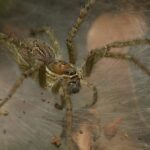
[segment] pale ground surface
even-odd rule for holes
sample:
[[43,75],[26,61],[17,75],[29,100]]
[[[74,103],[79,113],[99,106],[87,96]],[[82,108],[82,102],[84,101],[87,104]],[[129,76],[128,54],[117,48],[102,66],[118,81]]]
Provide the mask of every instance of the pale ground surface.
[[[150,105],[149,101],[150,97],[149,91],[150,79],[145,75],[136,67],[125,61],[119,61],[108,59],[103,59],[96,65],[92,74],[88,80],[90,81],[98,87],[99,95],[99,100],[95,108],[88,111],[94,116],[88,116],[88,112],[79,109],[91,100],[91,92],[88,88],[84,87],[80,94],[73,96],[73,102],[75,111],[74,122],[74,126],[77,132],[74,133],[74,138],[79,144],[80,150],[90,150],[91,145],[93,145],[93,132],[97,140],[94,145],[99,146],[93,150],[97,150],[149,150],[150,146],[150,139],[149,114]],[[37,84],[29,79],[22,86],[17,92],[12,99],[3,109],[9,110],[9,116],[0,118],[0,150],[50,150],[58,149],[50,144],[50,140],[53,135],[57,135],[61,134],[64,115],[65,111],[56,110],[53,105],[59,99],[53,97],[50,91],[42,91]],[[78,13],[80,3],[72,2],[51,2],[51,6],[47,1],[38,1],[38,4],[34,0],[30,1],[25,1],[18,3],[17,7],[5,18],[1,19],[0,25],[5,32],[13,31],[17,33],[17,36],[26,37],[28,29],[36,26],[51,25],[54,29],[64,49],[65,47],[64,39],[70,27],[73,22],[74,18]],[[145,36],[147,32],[148,28],[147,22],[141,13],[126,13],[123,11],[118,14],[109,13],[105,10],[92,24],[89,20],[95,20],[94,11],[90,12],[94,15],[89,16],[85,23],[82,27],[76,41],[78,42],[77,47],[79,51],[79,59],[78,64],[81,64],[86,54],[85,48],[89,50],[98,46],[101,46],[115,40],[125,40]],[[0,54],[0,98],[3,98],[20,73],[16,65],[9,55],[1,51]],[[149,67],[148,59],[150,54],[148,52],[149,50],[147,46],[142,47],[133,48],[132,52],[145,64]],[[115,2],[111,4],[103,2],[104,5],[96,5],[95,14],[99,11],[101,12],[100,8],[111,6],[116,6]],[[112,134],[114,137],[110,139],[106,134]],[[65,149],[65,144],[59,149]],[[83,134],[79,134],[80,127]],[[65,50],[62,53],[66,56]],[[83,126],[79,124],[83,122]],[[127,52],[127,50],[122,51]]]

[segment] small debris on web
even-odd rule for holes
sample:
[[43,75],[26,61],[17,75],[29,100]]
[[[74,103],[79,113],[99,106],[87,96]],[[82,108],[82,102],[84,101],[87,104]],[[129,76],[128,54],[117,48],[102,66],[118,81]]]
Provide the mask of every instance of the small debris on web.
[[104,134],[107,138],[108,139],[110,140],[117,134],[118,130],[119,127],[123,120],[120,116],[119,118],[117,118],[110,123],[104,127]]
[[43,98],[43,99],[40,100],[43,102],[45,102],[47,100]]
[[3,134],[6,134],[7,132],[7,130],[5,128],[3,131]]
[[51,140],[51,143],[57,147],[60,147],[61,143],[61,141],[60,137],[56,136],[53,136]]
[[25,111],[22,112],[25,116],[26,112]]
[[9,112],[5,110],[4,111],[0,111],[0,116],[8,116]]

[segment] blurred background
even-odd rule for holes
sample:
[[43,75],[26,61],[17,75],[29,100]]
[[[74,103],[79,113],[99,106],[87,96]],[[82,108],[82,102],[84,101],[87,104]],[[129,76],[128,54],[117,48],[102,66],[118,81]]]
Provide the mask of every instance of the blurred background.
[[[73,118],[75,123],[73,124],[74,130],[73,137],[76,144],[75,148],[81,150],[110,150],[150,150],[150,144],[150,77],[143,72],[135,65],[130,62],[123,60],[117,60],[105,58],[98,62],[94,67],[92,75],[87,80],[97,86],[99,94],[99,100],[95,107],[88,110],[81,109],[92,100],[92,91],[87,87],[83,87],[80,93],[72,97],[74,114]],[[3,109],[9,111],[9,116],[0,116],[0,150],[52,150],[58,149],[51,144],[51,139],[54,135],[59,136],[62,131],[64,126],[65,110],[61,111],[54,108],[55,102],[59,102],[59,97],[54,97],[51,93],[50,89],[46,90],[42,90],[37,83],[30,79],[27,79],[11,100]],[[108,43],[115,41],[126,40],[138,38],[149,38],[149,14],[149,0],[98,0],[90,12],[77,35],[75,41],[78,54],[77,67],[82,65],[89,51],[94,48],[100,47]],[[29,33],[30,29],[44,26],[48,26],[52,27],[63,49],[61,53],[66,61],[68,58],[66,47],[66,37],[71,27],[78,15],[81,7],[85,4],[85,0],[73,0],[69,1],[61,0],[0,0],[0,31],[7,34],[15,35],[20,39],[29,37]],[[15,81],[19,77],[20,73],[17,65],[9,54],[6,47],[1,46],[0,53],[0,99],[4,98]],[[122,53],[129,53],[133,55],[148,68],[150,69],[150,46],[146,45],[142,46],[138,46],[121,49],[113,49],[114,52],[118,51]],[[36,37],[50,44],[46,37],[42,36]],[[62,150],[66,148],[64,143],[58,148]],[[83,135],[79,134],[80,129],[83,129]]]

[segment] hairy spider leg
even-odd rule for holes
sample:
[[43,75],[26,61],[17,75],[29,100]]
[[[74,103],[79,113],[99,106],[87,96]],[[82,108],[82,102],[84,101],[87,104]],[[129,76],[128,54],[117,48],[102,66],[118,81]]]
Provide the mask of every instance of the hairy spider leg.
[[94,66],[98,61],[104,57],[111,57],[115,58],[115,57],[119,58],[126,59],[130,60],[139,66],[139,68],[140,68],[148,75],[150,75],[150,71],[142,64],[137,59],[130,55],[122,54],[118,53],[120,54],[115,54],[111,52],[108,52],[112,49],[110,48],[121,48],[129,46],[133,46],[142,45],[150,44],[150,39],[134,39],[136,40],[123,41],[119,41],[113,42],[104,46],[104,47],[99,48],[91,50],[90,53],[89,53],[84,65],[82,67],[84,76],[90,76],[91,73]]
[[34,67],[36,68],[32,68],[25,72],[21,74],[21,75],[16,81],[8,93],[8,94],[0,104],[0,109],[3,105],[4,107],[4,104],[6,104],[16,92],[17,90],[22,84],[24,80],[25,79],[31,75],[33,75],[31,74],[38,70],[39,67]]
[[89,11],[92,7],[95,4],[96,0],[88,0],[84,7],[82,9],[81,7],[80,13],[74,24],[68,34],[66,41],[67,49],[68,49],[69,61],[70,63],[74,64],[76,63],[76,59],[77,55],[76,57],[77,54],[74,42],[74,39],[80,27],[83,22]]
[[72,130],[73,116],[72,107],[72,103],[70,95],[67,91],[67,87],[65,83],[64,82],[62,87],[64,92],[64,98],[66,106],[66,132],[67,150],[73,150],[73,145],[72,134]]
[[58,110],[63,110],[61,109],[65,108],[66,104],[64,93],[60,92],[59,91],[60,99],[61,103],[60,104],[56,103],[55,104],[55,108],[60,109]]
[[55,104],[55,108],[60,109],[58,110],[63,110],[61,109],[65,108],[66,104],[64,92],[62,86],[62,78],[57,81],[55,83],[52,87],[52,93],[54,94],[58,94],[60,97],[60,102],[61,100],[60,104],[56,103]]
[[93,93],[93,99],[91,104],[87,104],[84,108],[90,108],[96,104],[98,98],[98,94],[96,86],[95,86],[92,84],[84,80],[81,80],[81,84],[82,84],[92,89]]
[[66,127],[65,125],[66,129],[65,127],[66,131],[66,138],[67,144],[66,142],[67,148],[67,150],[73,150],[73,146],[72,141],[73,143],[72,136],[72,122],[73,118],[72,105],[71,97],[67,90],[67,86],[64,80],[63,79],[59,79],[53,86],[52,88],[52,92],[56,94],[59,93],[61,101],[61,104],[56,103],[55,106],[58,109],[64,109],[62,108],[66,107]]
[[134,63],[135,64],[144,72],[149,76],[150,76],[150,70],[147,69],[149,68],[147,68],[136,58],[131,55],[127,54],[118,53],[108,52],[105,56],[105,57],[109,57],[119,59],[123,59],[128,60]]
[[[60,104],[56,103],[55,106],[56,108],[62,110],[66,105],[65,97],[64,95],[64,91],[62,89],[62,85],[63,87],[62,83],[62,79],[59,80],[54,84],[52,88],[52,92],[55,94],[59,94],[60,96],[61,103]],[[98,97],[98,94],[96,86],[95,86],[87,81],[82,79],[80,80],[81,82],[81,84],[86,86],[92,89],[93,93],[92,99],[92,103],[85,106],[84,108],[89,108],[93,106],[97,101]]]
[[30,32],[31,36],[35,36],[39,34],[46,34],[48,36],[51,46],[51,47],[55,53],[59,55],[61,51],[62,51],[59,43],[55,35],[53,30],[49,27],[41,27],[39,28],[33,29],[32,28]]
[[16,81],[10,90],[8,94],[0,104],[0,108],[1,107],[8,102],[15,93],[19,87],[20,87],[24,80],[25,79],[32,75],[35,72],[39,70],[39,69],[42,65],[43,64],[39,62],[39,63],[33,65],[35,66],[29,67],[29,66],[22,57],[20,53],[19,54],[19,49],[16,47],[22,47],[22,45],[25,45],[19,41],[8,36],[4,34],[0,33],[0,42],[5,45],[6,45],[11,49],[10,51],[11,53],[14,57],[16,61],[19,65],[25,69],[21,75]]

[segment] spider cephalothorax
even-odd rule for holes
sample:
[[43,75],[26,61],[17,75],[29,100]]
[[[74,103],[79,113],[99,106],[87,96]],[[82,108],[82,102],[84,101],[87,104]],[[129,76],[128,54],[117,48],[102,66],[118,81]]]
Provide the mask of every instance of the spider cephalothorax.
[[53,93],[60,95],[61,104],[55,104],[56,108],[61,109],[66,108],[66,131],[67,143],[66,150],[73,150],[72,137],[72,110],[71,95],[79,92],[81,87],[81,83],[86,85],[91,88],[92,88],[93,92],[93,100],[91,104],[86,106],[92,106],[96,103],[97,99],[97,91],[96,87],[89,83],[84,80],[84,78],[89,77],[91,73],[95,63],[99,60],[105,57],[109,57],[115,59],[122,59],[127,60],[135,64],[146,74],[150,77],[150,70],[143,65],[138,59],[133,56],[129,54],[125,54],[117,52],[116,53],[110,52],[111,48],[120,48],[128,46],[135,46],[139,45],[150,44],[150,39],[138,39],[127,41],[119,41],[108,44],[100,48],[95,49],[90,52],[85,60],[84,65],[79,68],[75,67],[76,59],[76,51],[74,41],[75,36],[81,25],[89,10],[94,4],[96,0],[88,0],[84,7],[81,8],[79,16],[68,34],[66,41],[69,57],[69,62],[60,59],[58,54],[61,50],[60,46],[58,42],[55,38],[51,30],[46,27],[32,30],[32,35],[34,35],[46,33],[50,40],[50,47],[46,44],[37,40],[28,40],[22,41],[18,39],[14,39],[7,35],[0,32],[0,42],[4,44],[8,47],[16,62],[21,69],[22,73],[19,79],[15,82],[14,86],[10,89],[9,93],[6,97],[0,104],[0,108],[6,103],[7,103],[22,83],[27,77],[32,77],[38,79],[39,83],[42,88],[51,88]]
[[48,64],[48,69],[50,70],[46,72],[49,72],[49,75],[53,73],[53,75],[54,73],[56,77],[57,75],[57,79],[55,80],[58,80],[60,78],[66,83],[67,87],[67,91],[69,94],[73,94],[78,93],[81,87],[80,80],[80,78],[76,69],[73,65],[64,61],[60,60],[56,60],[52,62],[53,63]]

